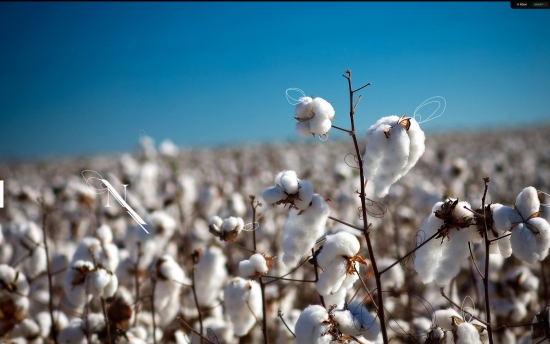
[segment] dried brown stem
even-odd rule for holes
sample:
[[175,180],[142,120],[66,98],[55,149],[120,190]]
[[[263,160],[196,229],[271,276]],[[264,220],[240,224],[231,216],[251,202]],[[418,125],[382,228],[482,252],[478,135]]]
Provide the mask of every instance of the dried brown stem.
[[137,323],[138,315],[140,306],[139,302],[140,298],[140,293],[139,272],[139,265],[142,254],[141,247],[141,242],[137,241],[138,250],[138,254],[134,270],[135,286],[136,302],[134,314],[134,322],[133,326],[136,327]]
[[392,268],[393,267],[414,253],[423,246],[430,241],[436,237],[439,233],[440,232],[436,232],[430,237],[405,255],[389,266],[381,271],[380,270],[380,275],[381,275]]
[[51,334],[54,344],[57,344],[57,328],[55,324],[53,312],[54,308],[53,301],[53,288],[51,267],[51,263],[49,254],[49,250],[47,240],[47,217],[48,213],[44,205],[40,202],[42,207],[43,215],[42,219],[43,241],[46,256],[47,268],[48,283],[49,295],[49,300],[48,304],[51,322]]
[[155,344],[157,343],[156,338],[156,325],[155,312],[156,314],[155,307],[155,292],[157,280],[156,275],[157,277],[157,268],[155,267],[152,273],[151,280],[152,286],[151,303],[152,311],[151,309],[152,315],[153,335],[153,343]]
[[192,275],[191,273],[192,279],[192,291],[194,299],[195,305],[197,309],[199,317],[199,326],[201,337],[201,344],[203,343],[202,335],[203,333],[203,315],[200,307],[199,304],[196,291],[195,276],[196,271],[196,267],[198,263],[198,255],[194,254],[192,256],[193,262]]
[[485,233],[484,238],[486,251],[485,252],[485,271],[483,280],[484,286],[486,315],[488,336],[489,340],[489,344],[493,344],[493,340],[491,324],[490,298],[489,289],[489,254],[490,242],[488,239],[488,232],[487,223],[485,202],[488,189],[489,177],[485,177],[483,178],[485,186],[483,195],[482,200],[483,218],[485,229]]
[[363,231],[366,229],[358,227],[344,221],[338,219],[331,216],[327,217],[332,220],[345,225],[351,228],[357,229],[358,230]]
[[186,327],[196,334],[200,336],[201,340],[205,340],[209,343],[213,344],[217,344],[212,341],[197,331],[183,320],[181,317],[177,317],[177,319],[181,321]]
[[477,264],[473,255],[473,253],[471,248],[471,244],[472,243],[468,242],[468,245],[470,253],[471,260],[473,263],[478,273],[482,280],[484,277],[479,268]]
[[107,316],[106,302],[104,297],[101,297],[101,302],[104,318],[105,323],[107,330],[108,344],[111,344],[110,324],[109,321],[108,314]]

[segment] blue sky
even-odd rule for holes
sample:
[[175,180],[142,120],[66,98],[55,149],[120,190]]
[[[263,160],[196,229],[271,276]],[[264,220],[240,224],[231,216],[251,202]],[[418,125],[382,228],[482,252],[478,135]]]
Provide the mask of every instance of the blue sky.
[[300,138],[294,130],[293,107],[286,101],[285,90],[293,86],[332,102],[336,111],[336,125],[349,127],[347,83],[341,75],[347,68],[352,70],[356,86],[370,81],[373,85],[362,92],[363,98],[356,115],[357,129],[363,132],[381,116],[411,114],[418,105],[431,96],[444,96],[448,104],[444,116],[422,125],[426,131],[471,130],[547,122],[550,117],[550,10],[511,10],[509,2],[474,3],[464,2],[425,3],[421,2],[280,3],[104,2],[35,3],[1,2],[0,12],[0,159],[77,155],[129,151],[138,145],[140,129],[159,142],[168,137],[180,146],[224,145],[295,140],[300,143],[314,138]]

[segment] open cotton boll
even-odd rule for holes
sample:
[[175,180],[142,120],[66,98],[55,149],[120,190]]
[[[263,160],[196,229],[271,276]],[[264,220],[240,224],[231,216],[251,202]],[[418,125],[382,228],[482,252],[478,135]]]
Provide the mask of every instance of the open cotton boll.
[[249,260],[244,260],[239,263],[239,269],[241,276],[246,277],[254,276],[258,273],[264,273],[268,271],[268,268],[266,260],[262,254],[256,253],[249,258]]
[[537,229],[539,233],[535,234],[536,244],[536,251],[539,256],[538,259],[540,261],[544,260],[547,257],[550,246],[550,224],[544,219],[539,217],[537,218],[532,218],[526,222]]
[[317,259],[319,266],[324,267],[329,265],[335,258],[343,256],[350,258],[355,256],[358,252],[360,248],[360,244],[356,236],[347,232],[341,231],[327,236],[326,236],[323,248],[319,254]]
[[375,127],[371,127],[367,132],[367,146],[363,158],[363,165],[364,175],[366,180],[374,180],[380,167],[383,158],[389,144],[389,141],[386,137],[384,131],[391,126],[387,124]]
[[339,290],[346,277],[347,268],[348,262],[344,259],[340,257],[336,257],[329,265],[325,265],[321,274],[318,280],[315,284],[318,291],[320,295],[325,295],[336,292]]
[[315,116],[314,118],[309,121],[308,120],[309,125],[309,129],[312,134],[316,134],[321,135],[325,134],[331,129],[332,125],[331,120],[329,119],[324,119],[320,117]]
[[197,293],[197,300],[201,306],[212,306],[222,288],[226,284],[227,274],[226,266],[227,259],[222,250],[218,247],[210,247],[205,251],[196,268],[195,273],[195,285]]
[[297,122],[295,126],[295,130],[297,131],[300,136],[305,137],[311,135],[310,127],[309,126],[309,122]]
[[[342,333],[354,336],[362,336],[366,339],[372,341],[376,340],[380,331],[380,325],[376,319],[364,306],[363,301],[355,300],[348,305],[346,311],[334,312],[335,320],[339,323],[339,327]],[[338,313],[340,320],[336,319]]]
[[345,300],[348,290],[348,289],[343,286],[343,282],[342,285],[338,291],[324,295],[323,296],[325,303],[326,306],[329,307],[335,304],[337,308],[341,308],[344,306]]
[[[64,281],[64,291],[67,298],[73,306],[80,307],[86,303],[86,287],[85,283],[90,272],[94,270],[94,264],[88,261],[79,260],[72,264],[70,269],[66,273]],[[88,299],[92,297],[92,295],[88,293]]]
[[299,184],[300,186],[299,190],[298,191],[298,199],[294,199],[294,205],[300,210],[304,210],[308,208],[309,207],[313,197],[313,188],[310,183],[304,180],[300,180]]
[[453,309],[451,308],[447,308],[449,309],[436,310],[438,311],[434,312],[433,319],[433,323],[437,326],[445,330],[453,330],[454,328],[452,320],[453,315],[454,316],[459,318],[462,319],[462,317]]
[[[219,340],[220,344],[225,344],[234,343],[233,339],[234,335],[231,325],[227,322],[221,319],[216,318],[212,317],[209,317],[203,320],[203,328],[208,329],[208,333],[213,333],[218,340]],[[191,344],[201,344],[201,338],[197,334],[193,332],[191,336]],[[200,330],[198,322],[195,322],[195,329],[197,332]]]
[[313,99],[310,97],[301,97],[298,104],[296,104],[295,111],[297,117],[301,119],[308,119],[312,117],[313,117],[314,113],[313,112]]
[[455,340],[455,344],[482,344],[479,331],[471,324],[467,322],[463,322],[465,323],[460,324],[453,333]]
[[535,236],[524,223],[520,223],[513,228],[512,234],[510,239],[513,252],[516,257],[528,263],[534,263],[539,259],[539,255],[536,249],[537,244]]
[[279,185],[284,189],[287,194],[295,194],[298,190],[299,184],[299,180],[296,175],[297,174],[293,171],[284,171],[281,176]]
[[516,196],[516,201],[515,205],[525,221],[533,214],[540,210],[540,203],[537,192],[535,188],[530,186],[523,189],[517,197]]
[[327,332],[330,328],[330,326],[324,323],[329,319],[329,315],[324,307],[317,305],[310,305],[302,311],[295,325],[296,343],[305,344],[309,344],[330,343],[332,340],[332,336],[328,335],[322,336],[323,333]]
[[330,212],[330,208],[324,199],[320,195],[316,194],[312,196],[312,205],[308,208],[300,215],[298,210],[292,209],[288,218],[284,225],[283,242],[283,256],[282,260],[287,267],[292,268],[296,267],[302,257],[309,252],[314,247],[316,240],[324,234],[326,224]]
[[169,157],[175,157],[177,156],[179,152],[179,148],[169,139],[165,139],[160,143],[159,148],[159,153],[162,155]]
[[[19,300],[26,299],[26,297],[29,293],[29,284],[25,275],[15,270],[11,267],[5,264],[0,264],[0,281],[3,286],[9,286],[0,289],[0,296],[6,293],[11,297],[18,306],[23,306],[23,304],[19,304]],[[28,303],[25,304],[28,306]],[[26,311],[26,308],[23,310]]]
[[244,229],[244,222],[242,218],[236,217],[229,217],[229,218],[224,219],[221,227],[225,232],[236,231],[239,233]]
[[175,219],[164,211],[155,211],[147,216],[146,223],[155,230],[150,233],[153,234],[157,234],[163,237],[167,238],[171,238],[176,228],[176,223]]
[[258,283],[238,277],[234,277],[227,285],[224,291],[224,301],[228,317],[232,322],[235,335],[239,337],[246,335],[256,322],[256,317],[260,318],[262,313],[262,305],[261,290]]
[[96,297],[103,297],[107,298],[112,296],[116,291],[117,286],[118,288],[118,280],[115,275],[106,271],[105,269],[100,268],[90,273],[86,276],[88,285],[88,292],[92,295]]
[[407,163],[403,169],[401,173],[403,176],[407,174],[411,168],[415,166],[418,161],[425,151],[425,134],[420,128],[419,123],[413,118],[409,118],[410,126],[407,132],[410,140],[410,147],[408,159]]
[[334,117],[335,111],[331,104],[322,98],[318,97],[316,97],[313,101],[313,112],[315,113],[315,117],[325,119],[331,119]]
[[86,336],[83,325],[83,319],[73,319],[68,326],[62,329],[58,335],[58,343],[63,344],[83,344],[87,343]]

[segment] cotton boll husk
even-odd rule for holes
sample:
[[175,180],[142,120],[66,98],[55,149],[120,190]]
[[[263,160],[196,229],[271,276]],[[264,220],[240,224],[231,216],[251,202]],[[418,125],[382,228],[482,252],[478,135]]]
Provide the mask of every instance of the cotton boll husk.
[[313,197],[313,188],[309,182],[302,180],[301,179],[299,183],[300,187],[298,190],[298,199],[294,199],[294,205],[300,210],[304,210],[308,208],[309,207]]
[[533,187],[527,187],[521,191],[516,198],[516,202],[515,205],[522,216],[526,221],[530,216],[540,210],[540,203],[536,189]]
[[[301,97],[298,104],[296,104],[295,111],[297,117],[301,119],[307,119],[312,117],[313,115],[313,99],[310,97]],[[306,122],[302,122],[300,123],[304,123]]]
[[307,137],[312,134],[311,133],[309,125],[309,121],[307,122],[297,122],[295,126],[295,129],[301,137]]
[[325,200],[320,195],[316,194],[312,198],[312,206],[308,208],[300,215],[298,215],[299,211],[292,209],[288,218],[284,225],[283,242],[283,261],[286,266],[293,269],[299,263],[300,259],[312,249],[317,239],[323,235],[330,211],[329,207]]
[[339,290],[346,276],[347,266],[347,260],[340,258],[335,258],[329,265],[325,265],[324,269],[315,285],[320,295],[325,295],[336,292]]
[[434,313],[433,318],[433,323],[445,330],[452,330],[455,328],[452,324],[452,317],[454,316],[459,318],[462,319],[462,318],[454,309],[450,308],[446,309],[438,310]]
[[[380,168],[381,162],[389,146],[389,141],[385,135],[384,130],[390,127],[388,124],[370,128],[367,132],[367,145],[363,159],[363,163],[364,175],[366,180],[374,180],[377,175],[378,169]],[[397,119],[397,116],[393,116]]]
[[406,175],[411,168],[414,167],[420,158],[424,153],[425,149],[425,134],[421,129],[418,122],[413,118],[409,118],[410,126],[407,132],[410,140],[410,148],[409,155],[407,163],[403,169],[401,173],[402,176]]
[[360,248],[360,244],[356,236],[347,232],[342,231],[331,235],[327,235],[323,248],[319,254],[317,259],[319,266],[324,267],[329,265],[336,257],[345,256],[349,258],[354,257],[358,252]]
[[220,292],[227,279],[227,271],[225,266],[227,261],[225,255],[221,249],[217,247],[210,247],[204,252],[203,256],[197,265],[195,273],[195,282],[198,300],[200,305],[207,306],[211,306]]
[[319,340],[320,339],[319,332],[324,333],[331,327],[322,323],[327,320],[328,320],[329,316],[325,308],[318,305],[310,305],[302,311],[295,325],[296,343],[305,344],[315,344],[320,343]]
[[331,104],[322,98],[318,97],[313,100],[313,111],[315,114],[315,118],[326,119],[331,119],[334,117],[335,111]]
[[[236,336],[240,337],[245,335],[253,327],[256,322],[254,315],[261,318],[262,304],[261,292],[259,284],[253,281],[243,279],[239,277],[234,277],[228,284],[224,291],[224,298],[227,314],[233,325],[233,328]],[[251,313],[251,309],[254,314]]]
[[410,140],[404,127],[400,125],[395,125],[390,131],[389,143],[384,155],[380,162],[380,166],[374,179],[375,189],[375,193],[379,198],[388,195],[389,187],[401,177],[401,172],[407,163],[410,149]]
[[536,253],[536,241],[535,236],[527,227],[524,223],[520,223],[513,228],[512,234],[510,239],[513,252],[516,257],[528,263],[535,263],[539,258],[539,254]]
[[266,203],[272,204],[276,203],[281,200],[285,197],[284,192],[282,188],[278,186],[269,189],[267,189],[263,192],[262,196]]
[[470,323],[465,322],[457,327],[456,332],[458,338],[455,344],[481,344],[480,335],[477,329]]

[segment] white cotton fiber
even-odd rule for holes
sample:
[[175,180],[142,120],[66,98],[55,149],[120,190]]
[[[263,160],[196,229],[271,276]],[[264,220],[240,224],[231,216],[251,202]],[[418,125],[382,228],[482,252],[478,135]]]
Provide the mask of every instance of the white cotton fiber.
[[379,197],[384,197],[388,192],[391,185],[401,178],[401,172],[407,164],[410,148],[410,140],[407,134],[406,128],[400,125],[394,125],[390,132],[389,144],[381,161],[378,173],[374,180],[375,184],[375,194]]
[[58,335],[58,343],[63,344],[83,344],[87,342],[85,332],[83,327],[83,323],[82,319],[73,319],[68,326],[62,329]]
[[322,98],[318,97],[313,100],[313,113],[314,111],[316,117],[326,119],[330,119],[334,116],[335,112],[333,107],[332,106],[332,105]]
[[258,273],[265,273],[268,269],[266,260],[262,254],[256,253],[249,258],[249,260],[244,260],[239,263],[239,271],[242,277],[250,277],[255,275]]
[[269,189],[267,189],[263,192],[262,196],[266,203],[271,204],[277,203],[277,202],[281,200],[285,197],[284,192],[282,188],[278,186]]
[[309,122],[297,122],[295,126],[295,129],[301,137],[306,137],[312,134],[311,133],[309,126]]
[[356,255],[360,248],[360,244],[356,236],[347,232],[341,231],[334,234],[326,236],[323,248],[319,254],[317,259],[319,264],[323,269],[331,263],[336,257],[345,256],[350,258]]
[[213,304],[226,282],[227,276],[227,271],[225,266],[227,262],[227,258],[221,249],[217,247],[209,247],[204,253],[196,268],[195,275],[195,283],[199,305],[204,306],[212,306]]
[[313,99],[310,97],[301,97],[298,104],[297,104],[295,108],[295,112],[298,118],[303,119],[307,119],[312,117],[313,115]]
[[[305,344],[312,344],[323,343],[321,336],[324,333],[330,328],[330,326],[322,323],[328,320],[329,316],[326,309],[324,307],[317,305],[310,305],[302,311],[295,325],[296,343]],[[329,337],[328,344],[333,338],[329,335],[324,337]]]
[[540,203],[536,189],[533,187],[525,187],[516,198],[516,202],[515,204],[520,214],[522,215],[524,220],[526,220],[533,214],[540,210]]
[[512,234],[510,239],[514,255],[518,258],[528,263],[534,263],[538,260],[539,256],[536,249],[536,241],[535,236],[527,227],[524,223],[520,223],[513,228]]
[[337,292],[340,288],[346,277],[347,265],[347,261],[340,257],[336,257],[329,265],[325,265],[324,269],[315,285],[320,295],[328,295],[326,294]]
[[320,195],[316,194],[312,198],[312,206],[308,208],[300,215],[298,210],[292,209],[284,226],[283,241],[283,256],[282,260],[287,267],[292,268],[296,267],[302,257],[312,250],[315,244],[316,240],[324,234],[326,224],[330,212],[330,208],[324,199]]
[[331,129],[332,125],[331,120],[327,119],[322,119],[316,116],[308,122],[309,124],[309,129],[311,133],[316,134],[322,135],[325,134]]
[[457,339],[455,344],[482,344],[478,330],[471,324],[466,321],[458,326],[456,330],[456,335]]
[[[281,176],[280,183],[281,187],[285,190],[287,194],[294,194],[299,191],[298,190],[299,183],[297,182],[299,181],[296,175],[296,173],[285,173]],[[293,172],[295,171],[290,171]]]
[[348,322],[351,319],[343,317],[342,321],[345,321],[346,332],[342,331],[344,333],[355,336],[362,336],[366,339],[372,341],[376,340],[380,331],[380,325],[374,316],[370,313],[368,311],[363,302],[359,300],[353,300],[347,307],[350,313],[353,323]]
[[415,165],[423,154],[425,150],[425,134],[420,128],[419,123],[413,118],[409,118],[410,126],[408,131],[408,135],[410,140],[410,147],[408,161],[401,173],[403,176],[407,174],[410,169]]
[[390,127],[389,125],[385,125],[372,128],[367,131],[367,147],[363,159],[363,163],[364,175],[366,180],[374,180],[388,146],[389,146],[389,141],[384,134],[384,130]]
[[536,229],[540,233],[535,235],[537,247],[536,251],[539,256],[537,260],[542,261],[548,255],[548,251],[550,247],[550,225],[545,219],[538,217],[529,220],[527,223]]
[[454,309],[450,308],[446,309],[438,310],[434,313],[433,318],[433,322],[436,326],[440,327],[444,330],[453,330],[454,326],[452,324],[452,317],[454,316],[462,320],[462,318]]
[[299,184],[300,186],[299,190],[298,191],[298,197],[299,198],[294,201],[294,205],[300,210],[304,210],[308,208],[310,205],[311,201],[313,197],[313,188],[310,183],[304,180],[300,180]]
[[228,316],[233,325],[235,335],[239,337],[246,335],[256,322],[256,317],[261,319],[262,311],[262,305],[261,290],[259,284],[253,281],[243,279],[239,277],[234,277],[227,285],[224,291],[224,301]]

